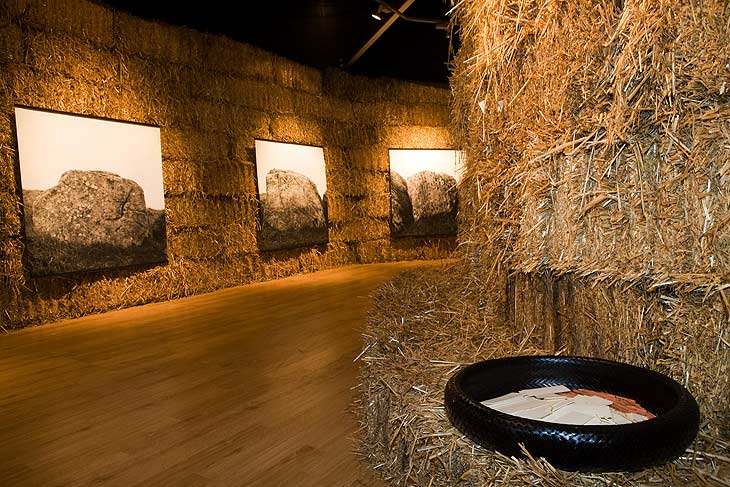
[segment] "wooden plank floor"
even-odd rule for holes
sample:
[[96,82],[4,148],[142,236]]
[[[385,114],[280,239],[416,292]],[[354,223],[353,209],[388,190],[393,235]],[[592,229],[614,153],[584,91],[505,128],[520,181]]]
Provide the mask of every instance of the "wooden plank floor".
[[107,313],[26,330],[0,337],[0,485],[7,486],[384,486],[351,454],[356,421],[349,408],[358,371],[353,359],[360,350],[359,332],[368,306],[367,294],[398,271],[424,263],[400,263],[350,267],[219,291],[215,293]]

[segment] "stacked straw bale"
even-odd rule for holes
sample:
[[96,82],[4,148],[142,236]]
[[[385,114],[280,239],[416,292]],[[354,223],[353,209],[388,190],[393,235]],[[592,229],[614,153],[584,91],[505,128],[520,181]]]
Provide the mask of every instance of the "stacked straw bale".
[[454,64],[455,111],[462,137],[471,157],[465,177],[475,211],[468,216],[470,234],[511,269],[530,272],[548,269],[556,273],[573,272],[611,281],[647,279],[650,284],[669,283],[695,288],[718,288],[730,271],[727,222],[730,218],[730,197],[724,183],[730,163],[730,44],[729,7],[725,1],[531,2],[478,0],[462,2],[455,12],[465,43]]
[[[230,39],[136,18],[87,0],[10,0],[0,2],[0,163],[0,327],[8,329],[251,282],[353,263],[449,255],[455,245],[454,241],[426,240],[426,252],[416,247],[394,251],[389,232],[388,149],[394,147],[453,147],[448,125],[449,90],[394,80],[372,80],[338,71],[309,68]],[[163,172],[167,212],[168,261],[167,265],[39,278],[28,275],[24,267],[21,193],[12,108],[17,105],[154,125],[161,128]],[[331,221],[328,246],[262,254],[257,245],[258,206],[254,149],[256,138],[324,147]]]

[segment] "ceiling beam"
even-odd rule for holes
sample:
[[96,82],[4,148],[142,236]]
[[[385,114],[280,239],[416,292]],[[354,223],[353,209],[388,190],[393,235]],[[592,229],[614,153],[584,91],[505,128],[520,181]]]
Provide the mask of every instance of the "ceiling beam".
[[[399,14],[393,13],[391,16],[378,30],[360,49],[348,62],[344,67],[351,67],[387,30],[399,17]],[[398,13],[402,14],[413,4],[415,0],[405,0],[405,1],[398,10]]]

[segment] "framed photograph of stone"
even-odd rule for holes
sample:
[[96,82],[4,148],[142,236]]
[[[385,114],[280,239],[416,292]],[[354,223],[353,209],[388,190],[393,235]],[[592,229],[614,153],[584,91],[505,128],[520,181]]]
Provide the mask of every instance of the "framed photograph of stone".
[[23,203],[26,244],[31,274],[37,276],[159,263],[166,262],[166,230],[160,133],[157,127],[16,106],[15,115]]
[[255,140],[256,172],[261,211],[258,243],[260,250],[265,251],[309,247],[328,243],[325,159],[323,148],[319,147],[260,140]]
[[448,235],[457,235],[458,192],[457,187],[461,165],[462,151],[452,150],[390,149],[390,166],[391,217],[390,221],[391,235],[395,237],[418,237]]

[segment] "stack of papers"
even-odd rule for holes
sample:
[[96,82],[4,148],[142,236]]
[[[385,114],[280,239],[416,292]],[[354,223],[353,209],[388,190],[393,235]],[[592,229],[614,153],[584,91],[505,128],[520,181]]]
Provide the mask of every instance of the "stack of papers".
[[640,422],[645,420],[649,417],[633,412],[619,411],[611,407],[613,401],[605,397],[576,393],[562,385],[531,389],[526,389],[483,401],[483,405],[504,413],[529,419],[563,424],[582,425],[616,425]]

